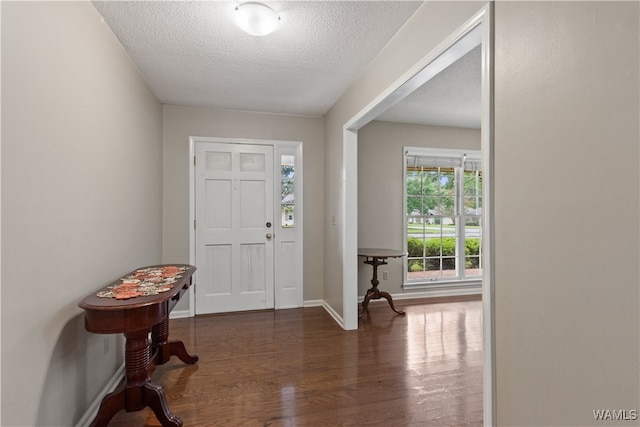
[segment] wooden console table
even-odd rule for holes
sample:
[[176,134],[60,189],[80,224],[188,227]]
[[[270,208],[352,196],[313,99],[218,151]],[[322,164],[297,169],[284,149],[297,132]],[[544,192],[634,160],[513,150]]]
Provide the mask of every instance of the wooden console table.
[[371,299],[376,299],[385,298],[393,311],[404,316],[405,311],[395,309],[391,295],[387,292],[381,291],[378,289],[379,281],[377,277],[377,270],[378,266],[387,264],[386,260],[389,258],[399,258],[407,255],[407,252],[393,249],[367,248],[358,248],[358,256],[365,258],[364,263],[373,266],[373,276],[371,281],[372,287],[367,291],[362,304],[362,311],[358,317],[362,317],[365,313],[368,313],[368,304]]
[[[195,364],[198,360],[197,356],[188,354],[182,341],[168,341],[169,313],[192,283],[192,277],[196,269],[193,265],[173,265],[184,270],[173,284],[171,289],[154,295],[140,296],[127,299],[103,298],[94,293],[83,299],[78,305],[85,310],[85,327],[88,332],[106,334],[123,333],[126,339],[125,350],[125,376],[115,390],[104,397],[97,414],[90,426],[106,426],[115,414],[123,409],[129,412],[141,410],[145,407],[151,408],[163,426],[180,427],[184,423],[169,410],[163,388],[150,382],[150,377],[156,366],[166,363],[174,354],[185,364]],[[172,267],[167,265],[146,267],[144,269]],[[120,284],[121,280],[113,282],[110,286]],[[138,269],[123,278],[129,276],[143,269]],[[108,291],[109,287],[105,287],[103,291]]]

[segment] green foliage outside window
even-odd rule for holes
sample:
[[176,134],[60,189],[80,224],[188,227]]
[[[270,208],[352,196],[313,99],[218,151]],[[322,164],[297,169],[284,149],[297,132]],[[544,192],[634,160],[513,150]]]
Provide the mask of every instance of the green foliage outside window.
[[[440,269],[440,261],[438,258],[432,259],[427,259],[431,257],[453,257],[451,258],[443,258],[442,263],[442,270],[451,270],[455,269],[455,237],[445,237],[443,238],[432,238],[424,240],[417,238],[409,238],[407,242],[408,244],[408,265],[409,271],[431,271]],[[465,241],[465,256],[474,258],[467,258],[465,262],[465,268],[479,268],[480,238],[467,238]]]
[[407,171],[406,183],[407,187],[407,214],[412,215],[429,215],[430,211],[435,211],[439,214],[453,214],[455,200],[454,177],[453,172],[431,171]]

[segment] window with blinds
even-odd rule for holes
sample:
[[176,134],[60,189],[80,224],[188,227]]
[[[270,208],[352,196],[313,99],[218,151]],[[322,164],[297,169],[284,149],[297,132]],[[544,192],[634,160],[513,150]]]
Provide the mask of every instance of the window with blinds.
[[408,286],[429,283],[477,281],[482,273],[482,228],[482,171],[479,151],[443,150],[405,147],[404,169],[405,197],[405,241],[408,254],[405,272],[405,282]]

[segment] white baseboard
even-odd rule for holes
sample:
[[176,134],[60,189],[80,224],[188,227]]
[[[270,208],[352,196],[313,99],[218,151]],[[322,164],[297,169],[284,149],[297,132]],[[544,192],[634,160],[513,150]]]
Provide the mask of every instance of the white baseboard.
[[125,376],[125,366],[123,363],[117,370],[112,377],[106,384],[80,419],[76,425],[76,427],[88,427],[97,414],[101,403],[104,397],[115,389],[115,388]]
[[181,310],[175,311],[175,310],[170,313],[169,318],[171,319],[186,318],[191,317],[190,315],[190,311],[188,310]]
[[344,322],[343,318],[327,303],[323,299],[322,304],[322,306],[329,314],[338,324],[338,325],[344,329],[345,329]]
[[[390,294],[394,300],[413,299],[443,297],[469,296],[472,295],[482,295],[482,291],[481,284],[477,286],[468,286],[464,288],[458,288],[454,289],[448,288],[440,288],[393,294]],[[364,300],[364,296],[358,296],[358,302],[360,303]],[[378,300],[372,300],[372,304]],[[387,300],[379,300],[385,302]]]
[[303,307],[316,307],[323,306],[324,301],[322,300],[307,300],[303,302]]
[[424,290],[397,294],[392,295],[393,298],[398,300],[407,299],[421,298],[444,297],[466,296],[475,295],[482,295],[482,290],[481,283],[477,285],[469,286],[462,288],[445,288]]

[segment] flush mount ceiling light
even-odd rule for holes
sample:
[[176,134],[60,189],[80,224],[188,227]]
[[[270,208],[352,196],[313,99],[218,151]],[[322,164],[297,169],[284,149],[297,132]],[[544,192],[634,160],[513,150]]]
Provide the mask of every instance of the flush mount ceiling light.
[[244,31],[251,35],[258,36],[263,36],[271,33],[277,29],[280,23],[280,16],[272,9],[268,6],[264,4],[256,2],[249,2],[238,5],[235,9],[234,19],[236,24]]

